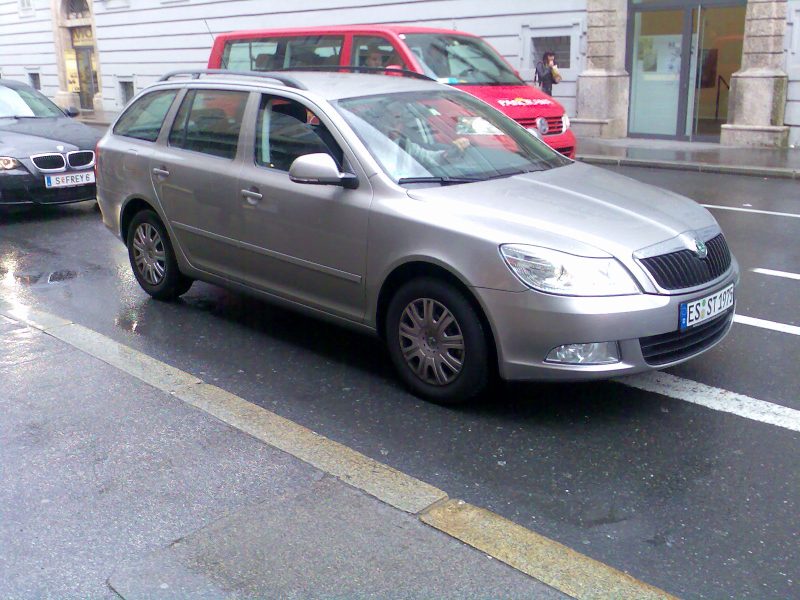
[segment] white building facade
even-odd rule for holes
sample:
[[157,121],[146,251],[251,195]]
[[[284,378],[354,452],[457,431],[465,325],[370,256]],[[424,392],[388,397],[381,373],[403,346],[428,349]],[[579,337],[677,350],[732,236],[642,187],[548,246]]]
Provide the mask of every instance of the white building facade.
[[273,0],[0,0],[0,77],[27,81],[63,106],[119,111],[130,98],[168,70],[205,67],[215,34],[234,30],[365,23],[394,23],[464,30],[484,37],[530,82],[534,65],[544,50],[555,50],[564,80],[552,92],[574,119],[576,131],[582,135],[610,137],[636,136],[681,139],[714,139],[737,144],[776,146],[800,144],[800,0],[523,0],[404,0],[306,0],[296,6]]

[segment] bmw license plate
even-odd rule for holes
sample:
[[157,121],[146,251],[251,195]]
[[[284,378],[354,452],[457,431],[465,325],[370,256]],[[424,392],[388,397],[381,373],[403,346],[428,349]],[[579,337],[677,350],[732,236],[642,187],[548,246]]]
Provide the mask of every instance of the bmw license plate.
[[69,187],[95,183],[95,176],[93,171],[89,170],[89,171],[77,173],[66,173],[55,175],[45,175],[45,184],[47,188],[52,188]]
[[732,284],[727,287],[715,293],[700,299],[688,302],[681,303],[679,308],[680,326],[680,330],[685,330],[719,315],[729,308],[734,305],[734,285]]

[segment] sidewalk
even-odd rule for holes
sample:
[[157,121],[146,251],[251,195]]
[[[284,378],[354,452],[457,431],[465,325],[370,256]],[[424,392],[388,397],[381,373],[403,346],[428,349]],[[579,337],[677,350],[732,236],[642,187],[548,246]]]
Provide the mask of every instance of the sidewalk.
[[[769,177],[800,179],[800,149],[777,149],[722,146],[712,143],[633,138],[602,139],[596,138],[579,138],[577,144],[577,159],[590,164],[663,168]],[[106,127],[116,118],[117,112],[101,112],[83,114],[78,119],[89,125]]]
[[[176,394],[166,393],[57,338],[0,313],[0,447],[3,451],[0,481],[0,598],[318,598],[567,598],[563,594],[429,526],[412,513],[398,509],[180,400]],[[407,482],[413,493],[440,493],[423,482]],[[176,380],[177,374],[166,372],[159,377]],[[115,347],[114,356],[124,356],[124,347]]]

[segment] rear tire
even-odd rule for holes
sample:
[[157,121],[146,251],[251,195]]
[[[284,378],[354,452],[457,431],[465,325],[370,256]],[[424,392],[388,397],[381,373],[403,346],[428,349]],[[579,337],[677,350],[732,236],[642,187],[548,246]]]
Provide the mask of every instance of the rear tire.
[[127,236],[127,245],[129,258],[133,272],[139,284],[149,295],[158,300],[174,300],[189,290],[194,281],[180,272],[171,242],[164,226],[156,213],[151,210],[142,210],[134,216],[129,226]]
[[466,402],[478,395],[487,387],[490,378],[489,349],[483,325],[475,309],[462,292],[452,285],[442,280],[427,277],[409,281],[397,291],[389,304],[386,321],[385,338],[390,356],[400,378],[414,394],[437,403],[453,405]]

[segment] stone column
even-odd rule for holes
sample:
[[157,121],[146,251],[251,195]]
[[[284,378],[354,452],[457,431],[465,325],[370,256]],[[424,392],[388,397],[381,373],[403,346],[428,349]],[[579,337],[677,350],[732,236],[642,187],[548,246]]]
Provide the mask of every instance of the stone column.
[[722,125],[721,143],[731,145],[785,147],[788,143],[789,128],[783,124],[787,97],[788,78],[784,69],[784,37],[786,25],[787,0],[749,0],[747,6],[742,61],[742,68],[732,75],[729,102],[728,123]]
[[625,68],[628,0],[587,0],[587,69],[579,75],[577,86],[577,116],[572,122],[577,136],[610,138],[627,136],[630,78]]
[[68,30],[62,26],[64,22],[64,18],[62,15],[62,8],[63,2],[60,0],[51,0],[51,14],[54,42],[56,54],[56,62],[59,85],[59,89],[54,98],[54,102],[62,108],[66,108],[73,107],[79,110],[80,106],[79,94],[68,91],[66,69],[64,59],[64,50],[71,48],[71,41]]

